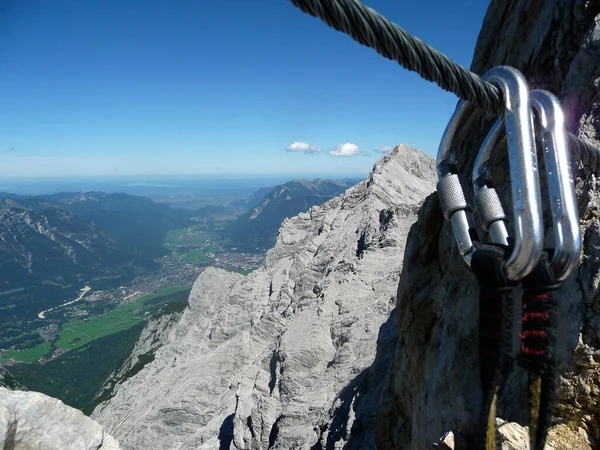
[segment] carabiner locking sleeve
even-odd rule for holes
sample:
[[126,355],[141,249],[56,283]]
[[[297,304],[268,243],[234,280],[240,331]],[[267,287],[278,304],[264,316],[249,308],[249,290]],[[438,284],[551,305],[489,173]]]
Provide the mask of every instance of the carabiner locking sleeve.
[[466,263],[470,266],[472,255],[476,248],[477,236],[472,216],[473,206],[469,195],[465,193],[464,188],[465,184],[456,170],[456,149],[453,145],[454,136],[461,122],[475,111],[473,106],[462,99],[458,104],[444,132],[438,152],[437,161],[438,179],[437,190],[444,217],[451,222],[458,248]]

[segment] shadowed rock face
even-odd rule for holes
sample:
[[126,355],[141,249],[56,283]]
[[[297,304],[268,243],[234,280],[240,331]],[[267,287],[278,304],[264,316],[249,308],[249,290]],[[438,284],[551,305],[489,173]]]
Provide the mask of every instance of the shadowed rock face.
[[0,367],[0,387],[11,389],[24,389],[13,376],[8,370],[3,367]]
[[0,387],[0,447],[5,450],[34,449],[59,450],[116,450],[120,448],[118,442],[104,431],[101,425],[87,417],[80,411],[64,404],[58,400],[40,393],[33,392],[13,391]]
[[[477,348],[477,283],[457,252],[450,224],[444,221],[436,193],[426,200],[409,235],[397,297],[396,318],[398,333],[395,356],[384,387],[377,423],[376,438],[379,449],[430,449],[446,431],[454,430],[468,439],[475,433],[481,404]],[[569,129],[600,148],[600,1],[552,0],[522,2],[493,0],[488,9],[476,47],[472,70],[480,74],[497,65],[512,65],[523,72],[533,88],[545,88],[554,92],[563,102]],[[591,443],[600,441],[598,415],[600,396],[597,386],[600,376],[600,359],[596,351],[600,346],[600,316],[598,288],[600,277],[600,201],[596,176],[580,165],[577,169],[577,190],[584,241],[584,253],[579,268],[566,282],[561,292],[560,318],[557,354],[562,375],[559,391],[559,403],[555,412],[579,442],[570,441],[566,448],[590,448]],[[526,375],[516,367],[511,374],[499,414],[504,419],[526,425]],[[465,142],[459,154],[458,169],[469,181],[475,154],[491,125],[479,119],[456,138]],[[504,186],[503,199],[510,201],[507,177],[507,163],[505,155],[494,169],[494,180],[497,186]],[[550,442],[560,443],[554,431]]]
[[436,178],[433,158],[402,144],[376,163],[369,177],[328,202],[283,222],[275,247],[268,252],[264,266],[246,277],[214,268],[207,269],[196,282],[190,296],[188,308],[158,350],[153,361],[119,387],[113,399],[95,409],[93,417],[106,426],[124,448],[235,449],[298,449],[373,448],[374,419],[382,383],[393,354],[396,335],[391,318],[407,234],[423,199],[434,190]]

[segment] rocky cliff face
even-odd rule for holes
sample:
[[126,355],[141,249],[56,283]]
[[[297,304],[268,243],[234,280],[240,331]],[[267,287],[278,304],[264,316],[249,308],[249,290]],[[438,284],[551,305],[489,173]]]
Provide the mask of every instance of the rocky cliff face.
[[6,450],[34,449],[57,450],[119,450],[119,443],[113,437],[106,433],[102,426],[87,417],[80,411],[65,405],[61,401],[36,392],[13,391],[0,387],[0,447]]
[[403,144],[377,162],[367,180],[355,185],[342,195],[282,223],[276,246],[268,252],[264,266],[246,277],[216,269],[207,269],[197,280],[190,295],[189,307],[145,369],[119,386],[113,399],[95,409],[93,416],[121,441],[124,448],[236,449],[299,448],[373,448],[374,415],[378,403],[381,383],[391,359],[396,336],[391,319],[407,233],[425,196],[434,190],[436,179],[433,159]]
[[[395,357],[384,388],[376,432],[378,449],[428,449],[446,432],[454,430],[468,439],[474,433],[481,404],[478,373],[477,342],[477,283],[457,252],[450,224],[444,221],[436,194],[427,199],[409,236],[397,298],[396,319],[398,334]],[[548,88],[561,98],[571,131],[600,146],[600,1],[556,0],[524,2],[494,0],[489,7],[476,48],[472,69],[479,74],[499,64],[513,65],[524,73],[533,88]],[[585,252],[578,270],[566,283],[561,293],[558,358],[562,374],[556,415],[571,438],[555,431],[550,443],[556,448],[595,448],[600,443],[599,422],[600,392],[597,387],[600,376],[600,350],[599,279],[600,207],[597,176],[579,163],[577,185]],[[525,374],[515,367],[498,414],[507,420],[526,425]],[[489,128],[489,124],[475,123],[458,138],[465,141],[460,154],[459,169],[469,180],[475,153]],[[504,159],[495,170],[496,186],[507,186],[507,165]],[[509,192],[503,194],[509,201]]]
[[11,389],[24,389],[20,384],[8,370],[4,367],[0,367],[0,387]]
[[148,364],[154,360],[156,352],[165,341],[169,333],[179,320],[182,314],[181,312],[174,312],[157,316],[150,319],[142,331],[131,352],[127,358],[116,372],[109,375],[97,394],[94,403],[104,402],[113,397],[117,387],[136,374],[140,371]]

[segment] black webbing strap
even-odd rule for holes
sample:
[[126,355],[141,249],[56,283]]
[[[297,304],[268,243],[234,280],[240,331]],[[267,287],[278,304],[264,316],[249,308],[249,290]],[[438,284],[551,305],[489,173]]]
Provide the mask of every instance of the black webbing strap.
[[551,255],[548,251],[544,251],[536,267],[523,281],[523,309],[521,321],[521,347],[518,364],[529,372],[530,434],[531,450],[543,450],[552,416],[552,411],[555,399],[555,379],[556,375],[555,364],[557,309],[556,292],[560,286],[550,265]]
[[503,246],[491,244],[482,244],[474,253],[471,263],[471,267],[479,283],[479,339],[480,373],[484,401],[482,411],[482,418],[485,422],[484,430],[486,428],[485,446],[486,450],[495,450],[501,448],[495,421],[496,401],[504,385],[512,360],[512,336],[513,290],[517,283],[507,279],[504,270],[504,263],[509,255],[510,248]]

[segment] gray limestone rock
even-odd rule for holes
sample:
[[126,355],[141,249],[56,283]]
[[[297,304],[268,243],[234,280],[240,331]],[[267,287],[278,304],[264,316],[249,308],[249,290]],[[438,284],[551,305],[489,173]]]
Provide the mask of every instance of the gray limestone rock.
[[14,377],[9,371],[6,367],[0,367],[0,386],[5,388],[12,389],[26,390]]
[[156,352],[154,361],[119,387],[111,400],[98,406],[92,416],[107,427],[126,449],[208,449],[223,448],[250,449],[373,448],[374,417],[379,399],[381,384],[391,359],[397,337],[390,314],[393,309],[407,234],[425,197],[435,189],[436,178],[434,159],[403,144],[378,161],[367,179],[324,204],[283,222],[275,247],[268,252],[264,265],[246,277],[214,268],[207,269],[197,280],[190,295],[189,307]]
[[[580,427],[576,428],[565,424],[559,424],[550,430],[545,448],[545,450],[591,450],[594,448],[591,443],[587,432]],[[496,419],[501,447],[502,448],[497,450],[529,450],[530,446],[528,428],[520,425],[514,422],[508,422],[501,419]],[[450,431],[443,436],[438,443],[433,444],[433,450],[468,450],[469,446],[466,441],[460,434],[456,434]]]
[[[479,430],[478,422],[481,400],[477,350],[477,283],[457,251],[450,224],[444,221],[436,195],[431,195],[425,202],[409,235],[397,298],[396,319],[398,334],[395,357],[388,374],[377,421],[376,439],[379,449],[427,449],[448,430],[453,430],[470,440]],[[524,73],[532,88],[546,88],[558,95],[562,101],[570,130],[599,147],[600,63],[600,2],[580,0],[551,0],[540,2],[519,2],[493,0],[486,15],[474,55],[472,70],[480,74],[499,64],[512,65]],[[598,412],[600,405],[600,359],[597,354],[600,344],[599,276],[600,215],[597,175],[577,161],[576,180],[584,245],[584,252],[578,269],[566,282],[561,291],[557,355],[561,378],[555,417],[567,430],[583,430],[593,449],[600,441]],[[510,375],[498,413],[504,420],[527,426],[526,374],[516,366]],[[491,124],[480,119],[461,131],[457,139],[463,142],[457,166],[469,181],[475,155]],[[504,186],[502,196],[509,204],[506,151],[497,149],[503,155],[494,169],[495,186]],[[550,434],[549,446],[558,445],[561,435],[559,429]]]
[[157,317],[150,318],[137,340],[134,347],[127,358],[116,372],[109,375],[100,389],[96,396],[95,402],[105,401],[112,398],[117,387],[128,379],[136,374],[154,359],[156,352],[163,342],[168,334],[181,317],[182,312],[176,312],[161,315]]
[[[592,448],[589,438],[586,432],[581,428],[574,429],[564,424],[556,425],[550,432],[546,448],[546,450],[591,450]],[[528,428],[513,422],[507,422],[497,418],[497,423],[503,450],[527,450],[530,448]]]
[[118,441],[104,431],[102,426],[79,411],[64,404],[58,400],[40,393],[8,390],[0,386],[0,447],[6,450],[116,450],[120,449]]

